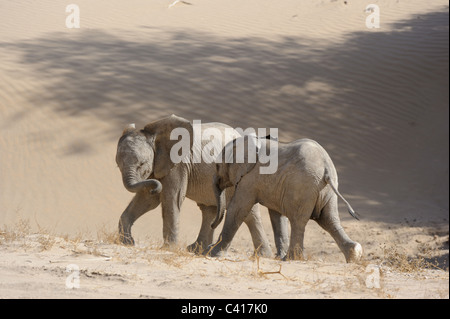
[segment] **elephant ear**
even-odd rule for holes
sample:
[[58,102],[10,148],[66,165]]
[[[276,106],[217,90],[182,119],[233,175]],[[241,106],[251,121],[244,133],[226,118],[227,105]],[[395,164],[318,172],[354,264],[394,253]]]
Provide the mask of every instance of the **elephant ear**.
[[247,135],[234,140],[233,153],[233,163],[230,164],[229,169],[229,175],[231,183],[236,186],[240,181],[243,176],[247,174],[255,167],[258,160],[259,142],[256,136]]
[[134,131],[136,128],[135,123],[130,123],[132,124],[128,124],[124,129],[122,133],[122,135],[125,135],[129,133]]
[[[154,166],[154,175],[156,179],[166,176],[177,163],[173,162],[170,156],[171,150],[174,145],[180,141],[180,139],[171,140],[171,134],[173,130],[178,129],[188,133],[187,135],[189,139],[189,151],[191,151],[193,142],[193,126],[188,120],[174,115],[151,123],[145,126],[144,133],[154,136],[155,153]],[[187,138],[185,133],[181,138]]]
[[231,181],[235,186],[239,183],[243,176],[247,174],[255,167],[256,163],[235,163],[230,166],[230,176],[233,176]]

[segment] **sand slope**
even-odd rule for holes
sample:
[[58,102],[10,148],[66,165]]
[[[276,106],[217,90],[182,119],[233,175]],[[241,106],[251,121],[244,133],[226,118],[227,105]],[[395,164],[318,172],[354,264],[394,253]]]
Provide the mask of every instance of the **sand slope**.
[[[448,136],[448,3],[443,1],[379,1],[381,29],[368,29],[365,25],[367,1],[313,1],[309,2],[285,1],[280,5],[277,1],[193,0],[191,5],[180,3],[168,9],[169,1],[109,1],[107,7],[98,2],[80,0],[81,29],[65,28],[65,3],[25,1],[2,1],[0,8],[0,222],[13,228],[18,219],[29,219],[33,232],[43,228],[53,234],[96,240],[100,228],[115,229],[120,215],[132,196],[124,189],[114,160],[116,144],[125,124],[135,122],[139,128],[151,121],[173,113],[191,120],[220,121],[235,127],[278,128],[280,139],[285,141],[305,137],[314,138],[326,148],[335,162],[340,178],[340,190],[364,218],[359,223],[342,213],[343,224],[350,236],[363,244],[368,261],[379,260],[383,244],[398,246],[413,257],[430,247],[440,267],[448,266]],[[339,270],[344,259],[330,237],[313,223],[307,227],[306,247],[313,263],[335,263]],[[139,219],[132,230],[136,238],[151,245],[161,243],[161,215],[159,208]],[[180,245],[187,245],[195,240],[200,224],[200,214],[194,202],[186,201],[183,207]],[[233,245],[238,253],[245,254],[252,249],[247,229],[241,229]],[[264,214],[268,235],[272,237],[268,217]]]

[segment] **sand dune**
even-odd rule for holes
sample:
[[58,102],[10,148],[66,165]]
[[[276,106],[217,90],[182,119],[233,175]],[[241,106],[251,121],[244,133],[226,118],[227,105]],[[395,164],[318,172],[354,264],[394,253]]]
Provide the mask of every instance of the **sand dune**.
[[[381,258],[382,244],[399,246],[410,256],[417,256],[425,245],[431,247],[440,267],[448,266],[448,146],[449,142],[448,105],[448,3],[443,1],[377,1],[380,11],[380,29],[368,29],[365,24],[367,3],[363,1],[284,1],[282,6],[276,1],[194,0],[167,8],[171,1],[110,1],[107,6],[96,2],[80,0],[81,29],[66,29],[66,4],[31,0],[2,2],[0,9],[0,225],[14,226],[19,219],[28,220],[34,232],[43,228],[55,235],[96,239],[100,228],[115,229],[120,215],[132,196],[123,188],[119,171],[114,161],[116,144],[124,126],[133,122],[140,127],[153,120],[172,114],[205,122],[220,121],[235,127],[278,128],[280,139],[285,141],[306,137],[315,139],[327,149],[334,161],[340,177],[340,190],[364,218],[358,223],[342,213],[343,225],[352,238],[361,242],[369,262]],[[314,262],[342,263],[343,258],[330,237],[313,223],[307,227],[306,249]],[[161,214],[158,208],[137,221],[132,231],[140,242],[161,243]],[[187,200],[182,209],[181,244],[189,244],[195,240],[200,224],[200,214],[195,203]],[[252,250],[248,230],[241,229],[232,247],[242,254]],[[264,213],[268,235],[272,237],[268,217]]]

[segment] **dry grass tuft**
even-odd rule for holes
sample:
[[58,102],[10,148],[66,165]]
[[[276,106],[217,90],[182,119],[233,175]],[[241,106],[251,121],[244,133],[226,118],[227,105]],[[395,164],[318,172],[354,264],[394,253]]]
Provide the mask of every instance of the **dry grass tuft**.
[[107,228],[104,224],[97,232],[97,239],[102,243],[110,244],[114,244],[118,245],[122,244],[121,238],[119,233],[116,228],[112,230]]
[[16,222],[12,227],[5,225],[0,229],[0,244],[15,241],[23,238],[26,236],[31,234],[31,228],[29,220],[20,218]]
[[392,268],[400,272],[408,273],[412,273],[419,272],[425,269],[437,269],[444,270],[435,265],[434,263],[430,262],[431,258],[431,254],[433,250],[429,247],[419,247],[420,254],[416,256],[409,256],[407,253],[396,246],[386,246],[386,245],[382,247],[383,251],[383,259],[382,264]]
[[0,244],[3,244],[15,242],[15,244],[27,249],[30,248],[40,249],[42,251],[51,249],[55,243],[56,240],[54,235],[50,231],[46,229],[41,227],[37,223],[38,231],[33,233],[29,219],[22,218],[18,218],[16,222],[11,226],[4,225],[0,230]]

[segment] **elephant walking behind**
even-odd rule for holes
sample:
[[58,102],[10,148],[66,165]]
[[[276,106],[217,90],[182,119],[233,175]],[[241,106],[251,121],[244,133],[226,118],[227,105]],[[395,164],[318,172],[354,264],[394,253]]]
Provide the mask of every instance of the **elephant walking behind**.
[[[348,262],[359,260],[362,254],[362,248],[360,244],[351,240],[345,232],[340,222],[338,210],[338,196],[346,203],[349,213],[357,219],[356,213],[338,191],[338,179],[336,170],[331,159],[323,147],[313,140],[302,139],[289,143],[280,143],[274,139],[245,136],[236,139],[224,148],[221,155],[222,163],[217,164],[214,180],[214,187],[218,204],[218,213],[213,228],[219,224],[225,213],[225,204],[227,209],[224,225],[219,241],[211,249],[211,256],[219,256],[227,250],[236,232],[248,214],[249,210],[256,202],[266,206],[271,214],[278,213],[287,216],[291,225],[290,245],[285,259],[303,259],[305,226],[310,219],[314,220],[333,237]],[[261,169],[265,165],[261,162],[261,157],[273,152],[277,155],[278,166],[273,174],[262,174]],[[235,187],[234,195],[227,206],[222,193],[229,187]],[[239,153],[238,145],[243,145],[244,161],[236,161],[236,154]],[[249,154],[253,144],[256,154],[256,160],[251,162]],[[231,153],[233,160],[228,157]]]

